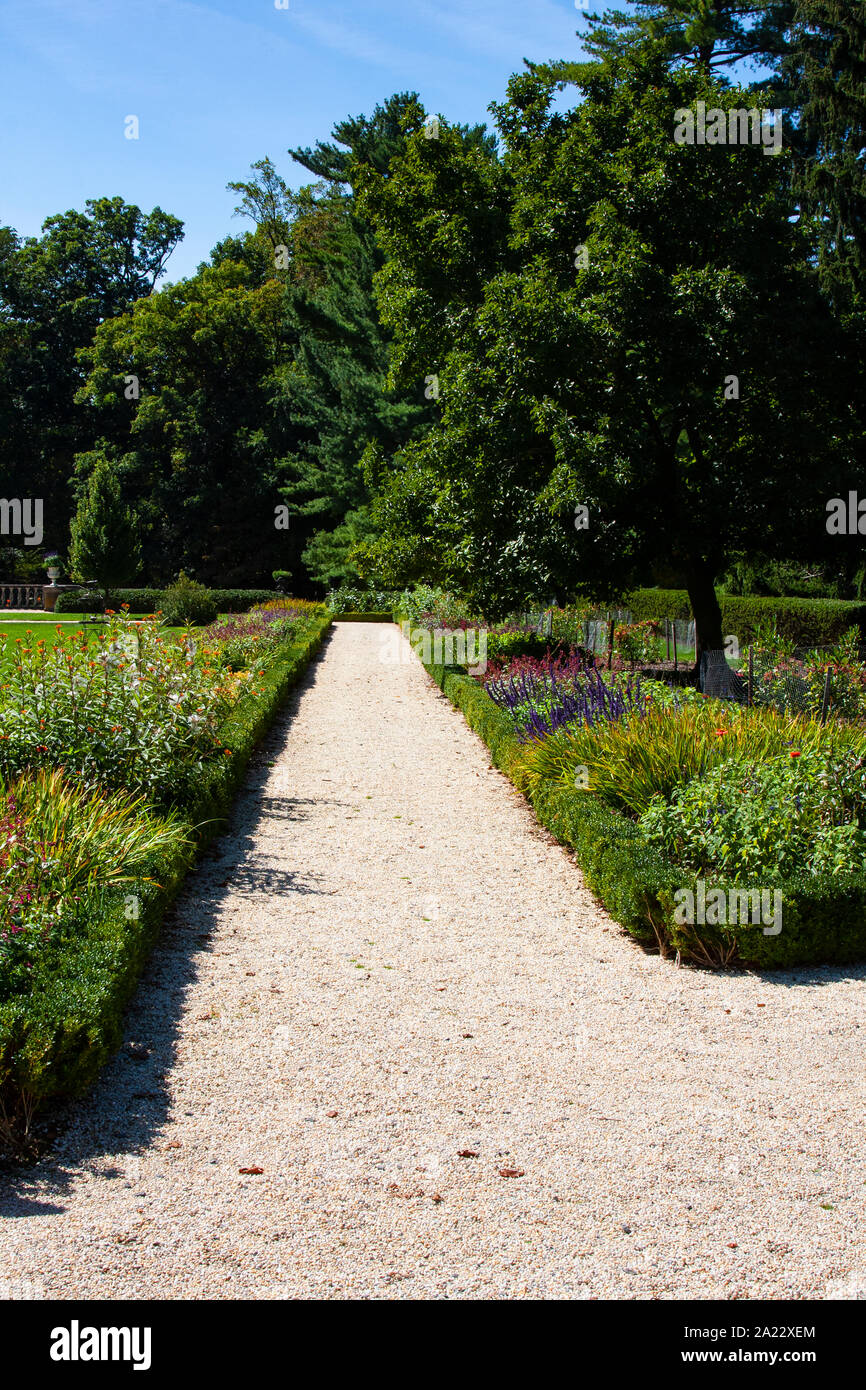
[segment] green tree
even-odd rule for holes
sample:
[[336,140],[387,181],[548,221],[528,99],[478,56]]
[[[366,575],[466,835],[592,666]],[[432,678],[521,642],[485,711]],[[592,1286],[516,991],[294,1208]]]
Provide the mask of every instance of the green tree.
[[[174,578],[180,568],[211,585],[269,584],[273,568],[293,568],[298,545],[292,533],[279,528],[276,460],[293,440],[285,434],[292,422],[278,420],[271,404],[276,366],[288,352],[282,319],[283,284],[275,277],[264,281],[247,263],[225,260],[136,303],[131,310],[102,324],[86,357],[90,370],[81,394],[90,401],[102,443],[116,463],[140,519],[144,562],[149,578],[162,583]],[[76,461],[80,479],[87,478],[93,455],[87,451]]]
[[[390,334],[381,322],[373,294],[373,279],[384,261],[370,225],[357,211],[357,189],[367,170],[386,180],[393,162],[404,154],[407,136],[423,127],[426,116],[414,93],[400,93],[375,108],[371,116],[350,118],[335,125],[334,143],[320,142],[312,149],[290,151],[295,159],[321,180],[317,189],[310,189],[293,226],[293,277],[286,294],[287,322],[297,344],[292,362],[281,374],[285,409],[302,432],[302,446],[285,460],[284,495],[312,534],[302,557],[314,579],[325,584],[358,576],[352,555],[373,530],[370,502],[376,472],[364,467],[364,458],[388,457],[427,429],[437,413],[421,377],[398,388],[389,380]],[[459,128],[456,136],[469,145],[484,146],[486,137],[482,127]]]
[[866,6],[845,0],[797,0],[790,51],[784,65],[800,115],[796,185],[806,209],[816,216],[819,228],[822,276],[838,302],[844,306],[858,304],[866,310]]
[[124,502],[120,480],[110,459],[103,453],[95,453],[91,460],[91,469],[86,489],[81,497],[70,528],[70,555],[73,577],[83,583],[96,581],[102,589],[106,607],[110,604],[110,588],[130,584],[137,576],[141,564],[137,520],[134,513]]
[[[442,421],[391,468],[376,510],[382,538],[364,547],[369,575],[386,584],[427,572],[459,585],[490,614],[534,598],[583,593],[605,600],[649,576],[658,562],[676,565],[690,593],[701,649],[721,649],[724,640],[714,585],[729,556],[755,545],[770,554],[821,543],[827,496],[848,463],[839,426],[848,404],[839,393],[838,341],[810,259],[809,228],[793,221],[785,161],[753,147],[680,145],[673,140],[674,113],[695,103],[734,108],[755,100],[690,66],[671,66],[666,44],[644,40],[639,49],[578,68],[535,69],[513,79],[497,117],[505,148],[501,164],[482,165],[455,143],[415,140],[387,180],[369,178],[364,205],[390,258],[378,281],[383,314],[395,335],[395,364],[411,376],[439,349]],[[582,99],[569,110],[554,110],[553,97],[570,80]],[[485,200],[472,191],[488,180],[493,188]]]
[[788,32],[795,0],[633,0],[634,10],[628,13],[620,10],[606,11],[603,16],[589,15],[589,31],[584,45],[597,58],[619,58],[647,39],[656,42],[667,55],[668,61],[694,67],[708,77],[713,74],[722,79],[725,70],[741,63],[777,68],[782,57],[788,50]]
[[93,426],[86,399],[74,400],[85,376],[77,352],[91,343],[98,325],[130,309],[135,301],[150,294],[182,234],[182,223],[157,207],[149,215],[118,197],[88,200],[85,212],[71,211],[46,219],[41,238],[20,239],[11,229],[0,229],[0,471],[5,487],[19,495],[37,495],[46,499],[46,544],[64,546],[72,503],[70,488],[74,454],[93,442]]

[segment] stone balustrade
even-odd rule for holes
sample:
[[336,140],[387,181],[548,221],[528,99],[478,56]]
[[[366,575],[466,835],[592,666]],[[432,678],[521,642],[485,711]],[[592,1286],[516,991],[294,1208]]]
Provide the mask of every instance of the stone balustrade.
[[41,584],[18,582],[0,583],[0,612],[5,609],[18,610],[27,609],[44,610],[43,592],[45,587]]

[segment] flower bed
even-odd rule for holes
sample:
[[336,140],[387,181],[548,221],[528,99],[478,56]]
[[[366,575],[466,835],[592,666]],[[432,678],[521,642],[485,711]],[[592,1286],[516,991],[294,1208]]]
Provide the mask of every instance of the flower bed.
[[[323,639],[332,619],[322,606],[306,605],[266,626],[276,637],[257,657],[255,671],[226,671],[216,644],[193,650],[194,636],[168,643],[154,625],[115,618],[97,650],[79,641],[58,644],[56,670],[38,644],[22,646],[2,697],[4,790],[0,787],[0,867],[4,916],[0,939],[0,1130],[20,1132],[46,1097],[76,1094],[88,1086],[120,1041],[123,1012],[167,909],[197,851],[219,831],[252,750]],[[40,738],[37,744],[18,734],[15,715]]]
[[[866,958],[866,732],[860,724],[837,719],[823,726],[816,719],[717,703],[694,692],[669,691],[655,682],[641,682],[642,695],[625,708],[617,701],[613,717],[588,718],[582,705],[556,724],[548,717],[541,728],[516,719],[507,701],[492,699],[480,683],[455,668],[427,668],[489,746],[493,760],[527,796],[543,824],[574,851],[588,883],[616,919],[641,942],[700,964],[774,967]],[[531,713],[545,713],[542,673],[536,669],[536,688],[529,690]],[[721,899],[748,911],[734,920],[719,912]],[[772,897],[772,916],[763,916],[763,896]],[[684,907],[698,903],[697,917]]]

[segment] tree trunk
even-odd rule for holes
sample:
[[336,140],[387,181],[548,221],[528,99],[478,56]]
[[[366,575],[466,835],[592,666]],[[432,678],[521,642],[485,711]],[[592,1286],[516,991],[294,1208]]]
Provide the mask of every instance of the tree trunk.
[[704,560],[689,564],[687,572],[687,590],[695,621],[696,641],[696,669],[699,665],[701,654],[706,651],[724,648],[721,613],[715,591],[713,571]]
[[[727,664],[720,606],[715,592],[713,570],[706,561],[697,561],[689,565],[687,573],[687,589],[695,621],[695,642],[696,646],[694,674],[701,689],[716,698],[742,700],[742,694],[738,680]],[[707,654],[707,668],[704,672],[705,681],[701,680],[703,654]]]

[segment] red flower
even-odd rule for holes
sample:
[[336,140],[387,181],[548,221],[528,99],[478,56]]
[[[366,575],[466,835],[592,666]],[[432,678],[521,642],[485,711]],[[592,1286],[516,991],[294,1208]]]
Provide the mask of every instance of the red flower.
[[793,758],[797,758],[797,757],[801,756],[801,752],[798,750],[791,750],[789,756]]

